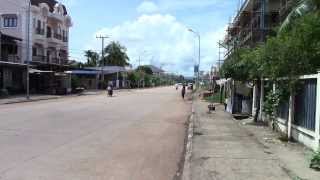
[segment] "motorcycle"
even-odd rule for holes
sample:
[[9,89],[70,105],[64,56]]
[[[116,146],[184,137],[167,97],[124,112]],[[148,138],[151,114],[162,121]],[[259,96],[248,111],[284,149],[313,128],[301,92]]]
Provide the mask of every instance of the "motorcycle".
[[109,86],[107,89],[108,93],[108,96],[111,97],[112,97],[113,93],[113,91],[112,87]]

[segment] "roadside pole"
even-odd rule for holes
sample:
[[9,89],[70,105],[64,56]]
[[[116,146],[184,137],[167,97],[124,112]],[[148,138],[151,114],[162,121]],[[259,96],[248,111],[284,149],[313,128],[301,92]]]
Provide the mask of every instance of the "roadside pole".
[[27,86],[26,89],[27,89],[26,92],[26,99],[29,100],[30,100],[30,72],[29,74],[30,66],[30,59],[31,61],[30,56],[30,26],[31,16],[30,18],[31,14],[31,3],[32,2],[28,1],[27,20],[28,18],[27,23],[27,73],[26,82],[27,80],[26,85]]
[[[105,39],[109,38],[109,36],[104,36],[101,35],[96,37],[97,39],[101,39],[102,43],[101,56],[101,64],[100,62],[101,70],[101,81],[104,82],[104,73],[103,68],[105,64],[104,63],[104,45]],[[99,82],[99,80],[98,76],[100,75],[97,75],[97,82],[96,87],[98,91]],[[97,66],[98,68],[99,64],[97,61]]]

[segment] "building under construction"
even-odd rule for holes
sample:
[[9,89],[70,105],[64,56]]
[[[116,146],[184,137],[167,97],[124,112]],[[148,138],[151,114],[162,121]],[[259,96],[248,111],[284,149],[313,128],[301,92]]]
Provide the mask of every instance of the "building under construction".
[[[238,10],[227,30],[227,34],[224,40],[224,43],[220,43],[220,48],[222,47],[226,49],[224,59],[228,59],[236,49],[245,47],[250,48],[254,48],[259,44],[265,42],[268,36],[276,35],[275,28],[281,24],[286,18],[298,1],[299,0],[239,0],[239,5]],[[253,89],[248,84],[239,82],[230,81],[230,83],[225,84],[224,90],[228,97],[227,109],[229,112],[237,114],[253,114],[252,103],[253,102],[252,93]],[[260,103],[256,100],[256,104]]]
[[227,34],[224,41],[225,46],[227,49],[226,58],[236,49],[242,47],[254,47],[258,44],[264,42],[269,35],[274,35],[274,28],[278,26],[287,16],[298,0],[240,0],[238,12],[230,24],[227,30]]

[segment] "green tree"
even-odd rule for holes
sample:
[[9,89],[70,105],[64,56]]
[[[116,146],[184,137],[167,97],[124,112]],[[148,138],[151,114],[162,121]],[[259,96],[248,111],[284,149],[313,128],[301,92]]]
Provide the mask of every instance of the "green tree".
[[292,25],[295,20],[311,12],[315,12],[320,10],[320,0],[296,0],[295,4],[296,4],[295,8],[293,8],[293,9],[289,14],[281,25],[280,28],[280,32],[282,32],[287,31],[291,29],[293,25]]
[[[269,37],[266,42],[266,43],[259,46],[254,49],[237,49],[224,63],[221,70],[222,76],[242,81],[253,81],[259,85],[261,78],[268,78],[275,82],[279,80],[279,78],[286,77],[287,81],[281,81],[277,87],[281,90],[281,94],[295,93],[299,75],[317,73],[317,71],[320,67],[320,20],[318,12],[309,12],[295,19],[290,23],[290,27],[283,31],[280,30],[276,37]],[[271,98],[276,97],[270,95],[270,101],[266,102],[279,102]],[[287,97],[287,95],[284,95],[280,98]],[[271,105],[268,107],[276,107]]]
[[83,65],[86,67],[96,67],[98,65],[99,59],[99,55],[98,53],[91,50],[87,50],[86,52],[85,50],[85,57],[87,58],[87,62]]
[[104,51],[105,51],[106,55],[103,59],[102,62],[102,64],[106,65],[117,66],[122,66],[122,67],[130,65],[129,64],[129,58],[126,52],[128,50],[118,42],[115,42],[113,41],[106,47]]
[[139,66],[137,69],[137,71],[141,71],[149,75],[152,75],[153,73],[152,69],[148,66]]

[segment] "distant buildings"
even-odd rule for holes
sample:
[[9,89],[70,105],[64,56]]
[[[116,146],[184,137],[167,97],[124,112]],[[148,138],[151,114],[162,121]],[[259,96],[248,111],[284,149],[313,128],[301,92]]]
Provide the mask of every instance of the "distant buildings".
[[153,65],[146,65],[146,67],[150,68],[152,71],[153,75],[161,75],[165,73],[166,72],[162,69]]
[[[38,72],[31,75],[31,90],[52,93],[58,89],[63,87],[63,78],[61,78],[61,73],[68,69],[68,55],[69,29],[72,25],[72,21],[65,6],[54,0],[30,0],[31,4],[30,15],[30,22],[28,18],[29,1],[25,0],[0,0],[0,31],[3,37],[1,43],[1,61],[0,76],[1,84],[0,88],[15,89],[25,90],[26,86],[26,69],[21,73],[21,67],[30,59],[30,63],[34,69],[39,70],[34,72]],[[30,49],[28,49],[28,31],[30,33]],[[28,30],[28,24],[30,25]]]

